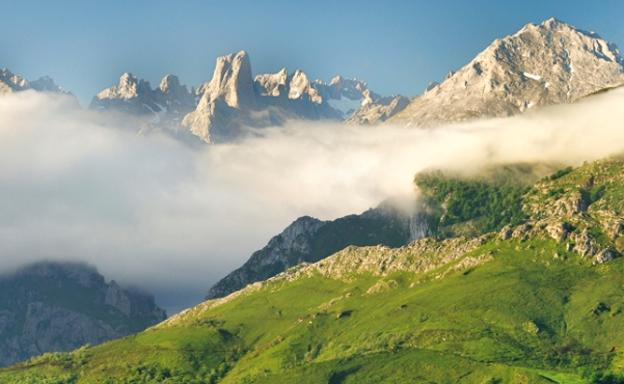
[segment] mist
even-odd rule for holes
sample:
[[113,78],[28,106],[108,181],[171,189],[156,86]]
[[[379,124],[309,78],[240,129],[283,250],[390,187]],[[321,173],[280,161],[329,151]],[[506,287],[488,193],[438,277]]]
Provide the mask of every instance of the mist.
[[370,208],[389,197],[413,195],[412,177],[422,168],[448,168],[470,171],[495,163],[542,161],[573,165],[624,151],[624,90],[614,90],[571,105],[549,107],[514,117],[451,125],[430,130],[388,126],[362,127],[331,123],[291,123],[284,127],[263,129],[250,137],[231,144],[192,146],[158,131],[140,135],[130,119],[111,118],[77,108],[72,98],[25,91],[0,97],[0,272],[37,260],[79,260],[95,265],[106,277],[127,285],[136,285],[155,293],[159,303],[172,311],[198,302],[215,281],[243,263],[253,251],[263,247],[269,239],[302,214],[327,220]]

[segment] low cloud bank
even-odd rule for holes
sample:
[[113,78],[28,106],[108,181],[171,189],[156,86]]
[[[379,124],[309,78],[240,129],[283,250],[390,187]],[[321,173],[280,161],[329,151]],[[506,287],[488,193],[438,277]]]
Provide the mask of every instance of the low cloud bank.
[[413,193],[412,176],[424,168],[447,167],[469,170],[491,163],[542,161],[576,164],[624,150],[624,90],[615,90],[572,105],[557,106],[511,118],[475,122],[425,130],[386,126],[360,127],[329,123],[293,123],[285,127],[261,130],[261,135],[231,144],[200,147],[190,146],[163,134],[136,135],[136,126],[76,108],[70,98],[26,92],[0,97],[0,272],[39,259],[84,260],[97,266],[107,277],[138,285],[155,292],[163,304],[175,309],[198,301],[213,282],[239,264],[298,216],[305,214],[327,219],[364,210],[388,197]]

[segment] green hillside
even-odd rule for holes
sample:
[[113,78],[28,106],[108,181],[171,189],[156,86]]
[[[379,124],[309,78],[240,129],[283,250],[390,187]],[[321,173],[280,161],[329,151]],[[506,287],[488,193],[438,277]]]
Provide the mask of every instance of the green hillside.
[[[624,258],[618,257],[624,249],[624,160],[614,158],[560,171],[520,191],[508,184],[483,181],[467,186],[461,177],[448,185],[460,184],[432,197],[440,200],[436,218],[447,230],[468,223],[480,223],[462,237],[423,239],[398,249],[379,246],[347,248],[320,262],[296,267],[265,282],[254,284],[223,299],[210,300],[139,334],[66,354],[48,354],[0,371],[0,383],[478,383],[624,383],[624,307]],[[487,209],[468,206],[447,223],[450,197],[467,192],[466,199],[482,195]],[[429,179],[432,191],[439,190],[447,178]],[[511,214],[498,214],[506,206]]]

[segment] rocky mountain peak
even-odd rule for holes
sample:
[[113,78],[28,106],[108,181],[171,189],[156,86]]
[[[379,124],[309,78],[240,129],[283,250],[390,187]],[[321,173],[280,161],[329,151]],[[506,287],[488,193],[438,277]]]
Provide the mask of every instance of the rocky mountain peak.
[[221,99],[229,106],[233,108],[239,108],[254,105],[254,99],[253,81],[249,56],[243,49],[239,52],[217,58],[213,76],[205,89],[203,97],[207,99],[211,102]]
[[171,93],[175,93],[182,89],[186,90],[186,87],[181,85],[178,77],[171,74],[166,74],[161,80],[159,86],[159,90],[164,94]]
[[43,92],[64,93],[68,93],[56,84],[52,78],[48,76],[43,76],[29,83],[31,88],[37,91]]
[[11,72],[10,70],[4,68],[0,70],[0,93],[5,93],[14,91],[25,90],[28,86],[28,81],[24,78]]
[[117,84],[98,93],[92,100],[91,108],[106,110],[112,109],[144,117],[148,116],[147,122],[148,126],[159,125],[168,128],[179,125],[182,116],[191,111],[195,105],[195,98],[179,80],[176,75],[166,75],[161,81],[158,88],[152,89],[149,82],[139,78],[127,72],[122,74]]
[[286,68],[282,68],[281,70],[275,73],[265,74],[260,74],[255,77],[254,82],[255,83],[257,92],[262,96],[278,97],[283,94],[283,91],[287,85],[288,77],[288,72]]
[[143,79],[139,79],[131,73],[127,72],[121,75],[117,85],[106,89],[100,92],[96,96],[97,99],[120,99],[125,100],[137,98],[147,94],[151,93],[151,88],[149,82]]
[[289,80],[289,88],[288,99],[299,99],[303,97],[307,97],[312,102],[316,104],[320,104],[323,102],[323,98],[319,93],[312,85],[306,73],[298,69],[292,74]]
[[174,75],[168,74],[162,79],[156,92],[157,94],[157,103],[166,110],[166,118],[171,122],[178,124],[184,115],[192,111],[195,106],[195,96],[188,90],[186,86],[181,84],[179,78]]
[[5,68],[0,70],[0,94],[19,91],[32,90],[40,92],[60,93],[69,94],[69,93],[56,84],[52,78],[48,76],[43,76],[38,79],[33,81],[29,81],[25,78],[19,75],[13,73]]
[[572,102],[602,89],[624,84],[624,68],[621,57],[617,48],[594,33],[586,32],[552,18],[538,25],[528,24],[514,34],[496,40],[461,69],[451,73],[448,78],[419,97],[413,99],[407,108],[393,118],[396,123],[423,125],[433,125],[449,121],[459,121],[475,118],[509,116],[537,106]]

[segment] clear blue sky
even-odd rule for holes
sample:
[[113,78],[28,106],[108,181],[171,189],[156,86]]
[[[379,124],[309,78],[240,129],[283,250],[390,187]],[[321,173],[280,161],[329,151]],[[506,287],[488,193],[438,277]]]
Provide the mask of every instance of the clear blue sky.
[[283,66],[302,69],[315,78],[328,79],[338,73],[367,80],[371,87],[381,93],[419,94],[430,80],[440,80],[449,70],[462,66],[495,38],[514,32],[528,22],[538,22],[553,16],[587,30],[593,30],[620,46],[624,45],[624,1],[519,1],[485,0],[459,1],[270,1],[264,0],[236,1],[133,1],[109,0],[105,1],[73,0],[56,1],[6,0],[1,5],[3,16],[0,25],[0,65],[31,78],[47,74],[87,103],[95,92],[114,83],[122,72],[130,71],[155,83],[166,73],[175,73],[189,86],[210,79],[216,56],[243,49],[250,53],[254,72],[274,71]]

